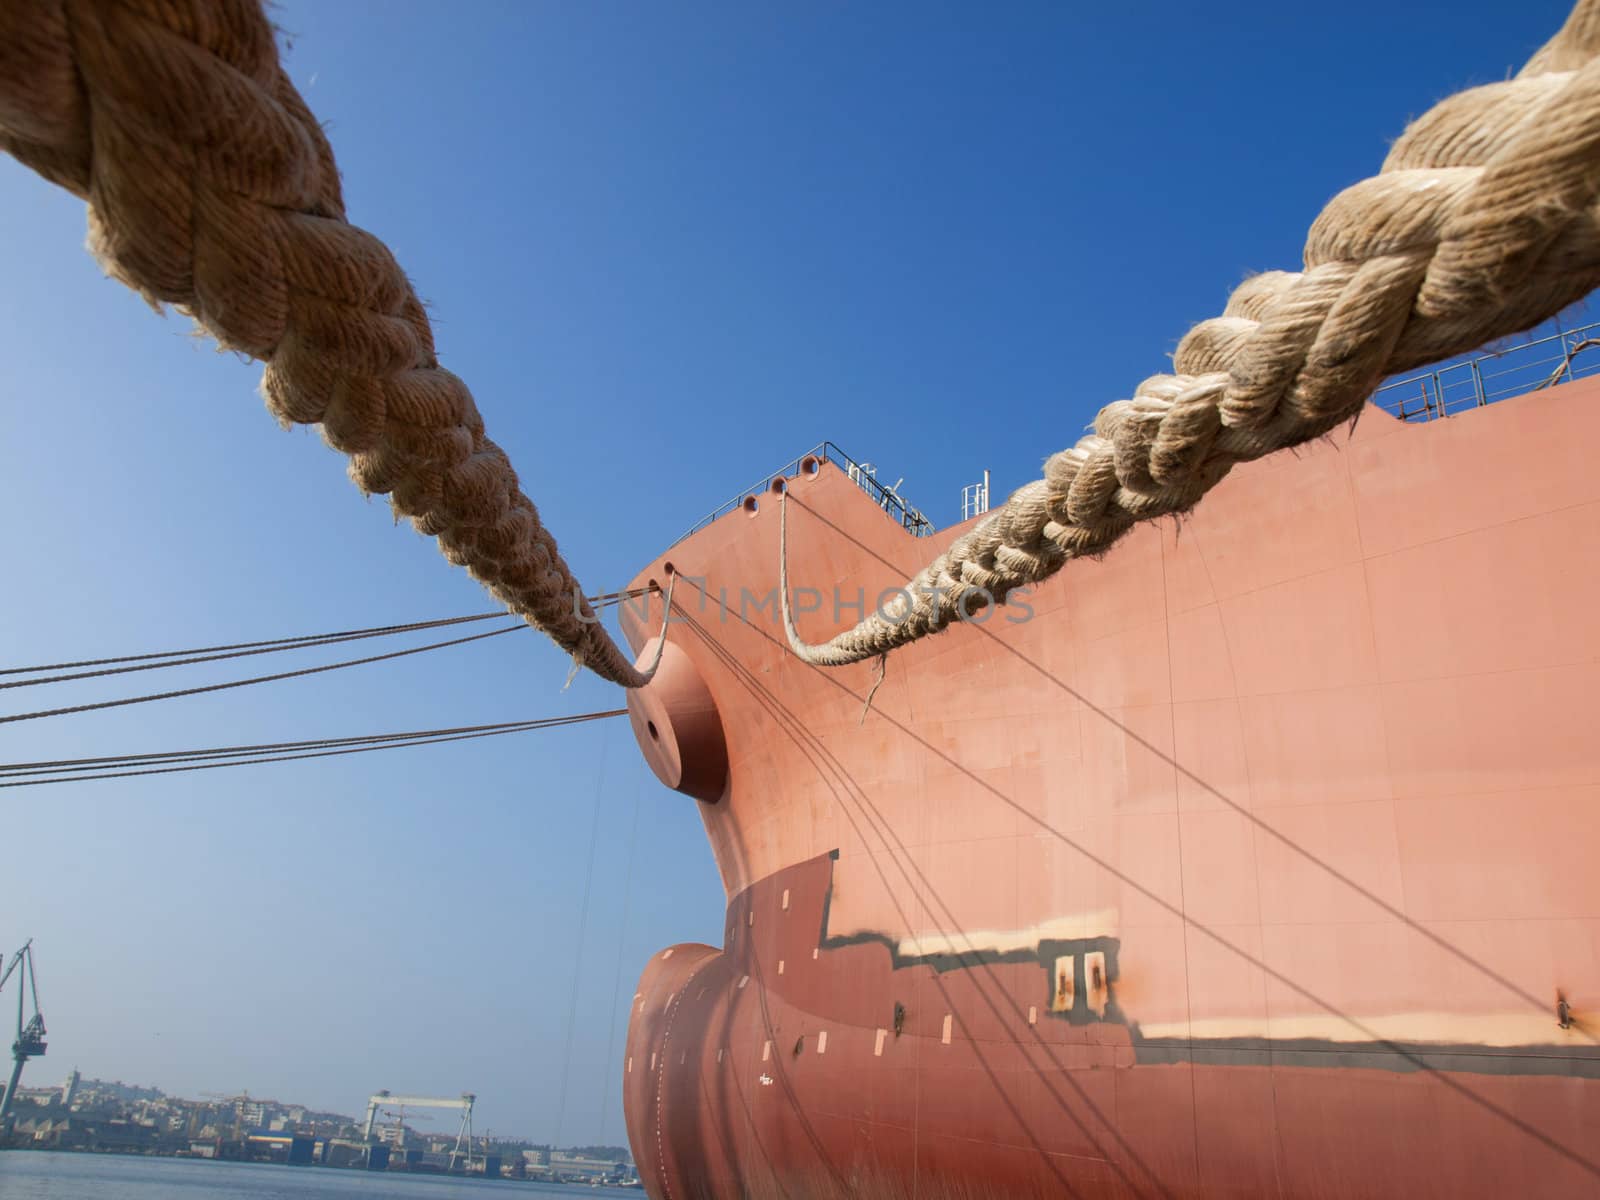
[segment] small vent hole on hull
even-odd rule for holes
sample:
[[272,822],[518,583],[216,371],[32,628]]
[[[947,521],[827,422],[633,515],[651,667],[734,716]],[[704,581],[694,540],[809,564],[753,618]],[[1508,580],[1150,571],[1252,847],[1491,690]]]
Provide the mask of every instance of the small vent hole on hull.
[[653,741],[659,741],[659,732],[653,721],[647,721],[646,724],[648,734]]
[[1075,998],[1074,955],[1058,956],[1055,961],[1054,978],[1055,982],[1050,1007],[1052,1012],[1068,1012],[1072,1010]]
[[1094,951],[1084,955],[1084,962],[1088,1009],[1098,1017],[1104,1017],[1108,999],[1108,985],[1104,952]]

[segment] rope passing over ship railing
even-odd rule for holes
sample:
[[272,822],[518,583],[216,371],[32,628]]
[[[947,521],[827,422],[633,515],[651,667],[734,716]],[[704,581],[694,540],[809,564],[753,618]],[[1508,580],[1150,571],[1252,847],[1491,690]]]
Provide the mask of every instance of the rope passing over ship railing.
[[[347,221],[334,156],[321,128],[283,70],[260,0],[27,0],[0,5],[0,149],[88,202],[89,245],[108,272],[156,304],[176,304],[222,345],[266,362],[262,390],[270,410],[285,424],[319,424],[328,443],[351,457],[350,476],[366,493],[379,493],[512,610],[602,677],[632,688],[647,682],[592,614],[551,536],[461,380],[439,365],[423,305],[385,244]],[[865,660],[944,628],[960,614],[1055,574],[1070,558],[1103,553],[1136,522],[1187,511],[1236,464],[1318,437],[1355,416],[1384,375],[1449,356],[1539,323],[1600,284],[1600,61],[1600,0],[1580,0],[1560,32],[1511,80],[1457,93],[1411,124],[1377,175],[1337,195],[1312,226],[1302,273],[1267,272],[1239,286],[1221,317],[1198,324],[1177,347],[1173,374],[1146,379],[1132,398],[1102,408],[1090,433],[910,580],[900,603],[819,645],[805,644],[789,622],[791,648],[810,664],[835,665]]]
[[1234,291],[1221,317],[1199,323],[1178,344],[1172,374],[1147,378],[1130,399],[1103,407],[1085,438],[1047,460],[1043,478],[1016,491],[1004,505],[919,571],[887,606],[821,644],[805,643],[794,626],[786,582],[780,586],[788,644],[808,664],[834,666],[863,661],[938,631],[1020,588],[1047,579],[1073,558],[1103,554],[1135,523],[1188,511],[1237,464],[1304,443],[1356,418],[1370,393],[1390,374],[1460,353],[1545,321],[1600,284],[1600,0],[1580,0],[1561,29],[1513,79],[1463,91],[1440,102],[1411,125],[1391,149],[1379,174],[1336,195],[1311,226],[1301,273],[1270,272],[1248,279]]
[[313,758],[319,758],[483,738],[577,724],[625,715],[626,708],[566,716],[396,733],[89,758],[0,764],[0,788],[18,787],[135,776],[165,774]]
[[382,241],[347,222],[336,163],[321,127],[281,66],[271,25],[259,0],[9,0],[0,6],[0,147],[51,181],[88,201],[89,245],[107,271],[153,303],[179,306],[224,347],[265,361],[262,391],[269,408],[284,424],[320,424],[327,443],[351,456],[350,477],[367,493],[388,494],[395,512],[438,541],[446,559],[469,570],[500,601],[602,677],[633,688],[648,682],[580,599],[582,592],[503,451],[490,438],[467,385],[437,362],[431,323],[402,269]]

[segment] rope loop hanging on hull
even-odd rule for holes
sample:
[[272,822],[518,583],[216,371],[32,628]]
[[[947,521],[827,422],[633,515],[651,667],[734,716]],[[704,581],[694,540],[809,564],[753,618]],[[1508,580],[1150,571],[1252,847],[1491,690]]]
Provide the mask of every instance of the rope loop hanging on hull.
[[1600,0],[1580,0],[1560,32],[1511,80],[1456,93],[1416,120],[1393,147],[1379,174],[1336,195],[1310,228],[1303,271],[1258,274],[1235,289],[1222,316],[1198,324],[1178,344],[1172,373],[1146,379],[1131,398],[1101,408],[1088,435],[1046,461],[1043,478],[1026,486],[907,581],[893,605],[820,644],[806,643],[785,611],[789,645],[809,665],[836,666],[868,660],[933,633],[1022,587],[1048,579],[1073,558],[1102,554],[1136,523],[1190,510],[1234,465],[1310,441],[1355,418],[1380,380],[1397,372],[1458,354],[1547,320],[1600,285]]
[[[262,390],[269,408],[283,423],[319,424],[363,491],[381,494],[508,607],[602,677],[630,688],[649,682],[597,621],[504,452],[489,437],[467,385],[439,365],[425,309],[385,244],[347,221],[334,156],[321,128],[283,70],[260,0],[24,0],[0,6],[0,148],[89,203],[89,244],[108,272],[154,303],[179,306],[223,345],[266,362]],[[1514,79],[1453,95],[1410,125],[1377,175],[1337,195],[1311,227],[1302,273],[1268,272],[1239,285],[1221,317],[1200,323],[1179,343],[1172,374],[1155,376],[1100,412],[1088,434],[908,582],[906,611],[877,613],[819,646],[788,630],[796,654],[819,666],[863,661],[942,629],[977,604],[1004,603],[1012,589],[1047,579],[1073,557],[1103,553],[1136,522],[1187,511],[1236,464],[1306,442],[1353,418],[1382,377],[1536,325],[1600,285],[1600,0],[1580,0],[1562,29]]]

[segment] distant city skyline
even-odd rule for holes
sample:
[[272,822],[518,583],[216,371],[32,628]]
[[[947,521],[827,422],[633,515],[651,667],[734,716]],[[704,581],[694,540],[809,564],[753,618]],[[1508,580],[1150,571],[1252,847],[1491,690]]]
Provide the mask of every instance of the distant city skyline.
[[[188,1095],[168,1091],[158,1086],[85,1076],[74,1066],[59,1083],[22,1083],[17,1089],[22,1108],[13,1114],[19,1121],[30,1116],[30,1105],[37,1107],[43,1103],[70,1108],[76,1103],[104,1103],[112,1100],[130,1104],[169,1101],[217,1109],[240,1108],[244,1122],[265,1126],[278,1114],[289,1123],[335,1120],[357,1128],[363,1123],[359,1112],[318,1109],[293,1099],[287,1100],[251,1093],[248,1088],[232,1096],[209,1091]],[[547,1141],[513,1131],[503,1130],[477,1134],[497,1141],[547,1145]],[[388,1130],[396,1125],[401,1114],[385,1108],[378,1124]],[[595,1148],[593,1144],[575,1142],[553,1146],[554,1149]],[[454,1137],[436,1129],[417,1132],[424,1137]],[[416,1120],[429,1121],[426,1112],[419,1114],[413,1109],[407,1128]]]
[[[365,1118],[243,1092],[231,1096],[208,1092],[196,1097],[169,1095],[155,1087],[83,1077],[75,1067],[58,1087],[18,1087],[5,1122],[0,1122],[0,1150],[28,1150],[254,1162],[292,1166],[539,1180],[624,1182],[634,1174],[629,1147],[606,1145],[557,1145],[472,1127],[473,1096],[426,1098],[383,1092],[369,1097]],[[460,1115],[455,1127],[423,1128],[439,1108]]]

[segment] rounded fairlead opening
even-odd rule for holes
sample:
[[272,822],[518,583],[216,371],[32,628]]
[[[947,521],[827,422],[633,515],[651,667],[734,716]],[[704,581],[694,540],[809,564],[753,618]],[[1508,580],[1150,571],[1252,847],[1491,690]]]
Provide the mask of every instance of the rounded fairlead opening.
[[[709,804],[722,799],[728,780],[728,752],[720,715],[710,691],[686,651],[669,642],[665,647],[655,676],[647,686],[627,692],[627,709],[637,744],[653,773],[666,787]],[[658,638],[651,638],[641,649],[640,660],[648,663],[655,655]]]

